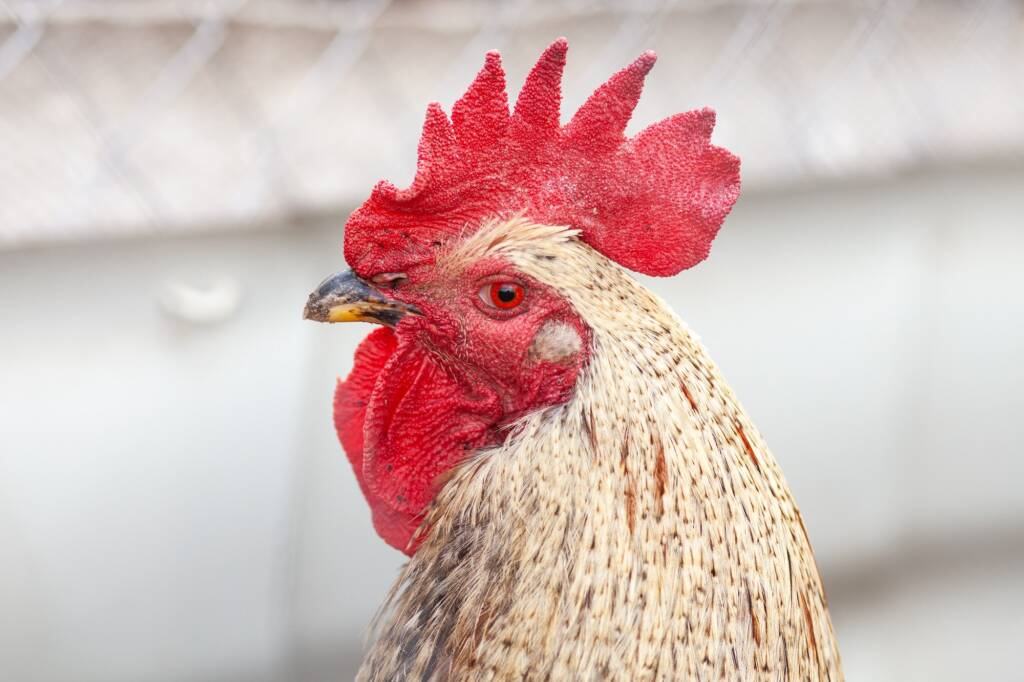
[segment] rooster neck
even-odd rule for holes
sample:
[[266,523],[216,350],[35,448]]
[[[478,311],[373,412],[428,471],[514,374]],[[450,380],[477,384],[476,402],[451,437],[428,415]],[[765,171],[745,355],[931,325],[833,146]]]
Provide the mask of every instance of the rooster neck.
[[839,658],[820,580],[803,524],[774,458],[698,341],[663,303],[617,267],[573,241],[554,266],[524,257],[516,264],[530,275],[548,278],[568,296],[593,333],[590,361],[570,402],[526,416],[503,446],[482,453],[461,467],[438,496],[424,526],[429,535],[402,573],[391,609],[361,673],[362,679],[743,679],[842,679]]

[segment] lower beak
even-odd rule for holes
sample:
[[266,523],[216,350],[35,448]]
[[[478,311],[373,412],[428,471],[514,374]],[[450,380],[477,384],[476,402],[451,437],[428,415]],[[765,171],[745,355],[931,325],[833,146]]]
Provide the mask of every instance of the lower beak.
[[384,296],[350,270],[345,270],[324,280],[309,297],[304,310],[304,319],[330,323],[362,321],[385,325],[394,328],[406,314],[421,314],[414,306]]

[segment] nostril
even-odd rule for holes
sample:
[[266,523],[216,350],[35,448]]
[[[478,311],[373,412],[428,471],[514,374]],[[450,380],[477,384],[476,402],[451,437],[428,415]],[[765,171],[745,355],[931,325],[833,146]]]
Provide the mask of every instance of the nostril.
[[398,284],[400,282],[407,279],[407,275],[405,273],[397,272],[389,272],[387,273],[381,273],[374,276],[370,279],[373,283],[379,286],[387,286],[393,290]]

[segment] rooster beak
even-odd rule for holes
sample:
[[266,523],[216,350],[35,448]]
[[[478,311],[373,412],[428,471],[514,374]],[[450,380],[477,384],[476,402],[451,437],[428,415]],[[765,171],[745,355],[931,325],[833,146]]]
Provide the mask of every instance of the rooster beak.
[[365,281],[357,276],[350,270],[346,270],[325,279],[309,297],[304,310],[304,319],[330,323],[362,321],[385,325],[394,328],[406,314],[422,314],[414,306],[386,297],[374,289]]

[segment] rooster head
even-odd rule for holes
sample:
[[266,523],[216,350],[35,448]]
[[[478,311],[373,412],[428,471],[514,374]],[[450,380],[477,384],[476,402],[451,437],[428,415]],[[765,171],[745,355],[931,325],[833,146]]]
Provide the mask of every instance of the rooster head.
[[318,321],[369,321],[383,324],[359,345],[351,374],[337,386],[334,415],[337,432],[372,512],[375,529],[390,544],[412,555],[426,509],[455,466],[480,450],[502,443],[519,417],[567,401],[591,355],[590,328],[566,289],[570,280],[545,278],[545,264],[564,269],[558,245],[571,243],[598,256],[596,261],[583,261],[569,279],[582,288],[594,286],[608,260],[644,274],[668,276],[699,263],[739,193],[739,161],[727,151],[709,143],[715,115],[707,109],[670,116],[628,139],[623,134],[656,56],[648,51],[597,89],[566,126],[560,123],[561,78],[568,44],[561,38],[548,47],[530,73],[510,114],[500,56],[492,51],[472,85],[448,115],[435,103],[428,107],[413,185],[401,190],[383,180],[345,225],[345,257],[352,269],[327,279],[310,297],[305,316]]

